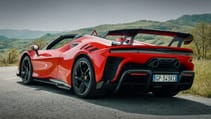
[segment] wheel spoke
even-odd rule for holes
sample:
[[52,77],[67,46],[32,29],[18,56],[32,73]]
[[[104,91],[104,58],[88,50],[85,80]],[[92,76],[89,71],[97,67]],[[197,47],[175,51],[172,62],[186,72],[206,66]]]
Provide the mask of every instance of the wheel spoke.
[[89,82],[89,80],[84,80],[84,82],[83,82],[86,88],[88,88]]
[[31,74],[29,70],[28,69],[27,76],[27,80],[29,78]]
[[85,72],[86,75],[89,75],[89,68],[87,68]]
[[77,87],[81,86],[78,84],[81,84],[83,80],[82,79],[81,77],[75,76],[74,78],[76,79],[75,83]]
[[23,63],[23,67],[24,69],[28,69],[28,61],[24,61]]
[[25,80],[29,79],[28,78],[29,73],[28,68],[27,66],[25,69]]
[[82,67],[83,63],[82,61],[79,65],[80,65],[79,68],[81,74],[83,74],[83,65]]
[[83,82],[82,82],[79,87],[80,94],[81,93],[83,93],[86,89],[86,87]]
[[75,84],[78,89],[79,87],[79,82],[77,81],[75,81]]
[[25,74],[24,79],[27,80],[28,78],[29,72],[27,68]]
[[82,81],[82,78],[78,76],[75,76],[74,78],[79,81]]
[[25,72],[24,76],[23,77],[24,80],[27,80],[28,76],[28,72]]
[[23,65],[23,69],[26,69],[27,68],[25,64]]

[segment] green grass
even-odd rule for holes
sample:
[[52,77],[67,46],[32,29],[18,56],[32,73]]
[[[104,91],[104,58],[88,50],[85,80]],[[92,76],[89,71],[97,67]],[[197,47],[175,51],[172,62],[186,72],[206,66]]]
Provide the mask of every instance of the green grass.
[[181,92],[184,94],[184,93],[187,94],[187,93],[189,94],[198,95],[206,97],[211,97],[211,60],[194,60],[195,70],[194,69],[195,73],[195,76],[193,84],[191,89]]

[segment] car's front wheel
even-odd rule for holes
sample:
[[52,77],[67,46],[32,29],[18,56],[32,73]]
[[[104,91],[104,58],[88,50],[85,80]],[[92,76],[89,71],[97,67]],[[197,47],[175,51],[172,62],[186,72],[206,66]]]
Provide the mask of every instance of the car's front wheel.
[[23,84],[31,84],[33,82],[32,77],[32,70],[33,70],[31,61],[29,57],[27,56],[26,56],[22,59],[20,69],[20,76],[22,80]]
[[72,86],[75,93],[77,95],[80,97],[85,98],[91,98],[96,96],[96,85],[94,69],[91,63],[91,62],[88,58],[84,57],[80,58],[75,62],[73,69],[72,78]]

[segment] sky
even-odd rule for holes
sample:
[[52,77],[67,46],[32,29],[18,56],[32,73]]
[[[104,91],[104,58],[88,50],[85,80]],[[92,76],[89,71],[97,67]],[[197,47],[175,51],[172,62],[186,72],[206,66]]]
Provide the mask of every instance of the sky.
[[68,31],[87,27],[91,27],[103,24],[109,24],[124,23],[136,21],[141,20],[166,21],[166,20],[175,19],[185,14],[196,14],[211,13],[211,0],[0,0],[0,29],[25,29],[47,31]]

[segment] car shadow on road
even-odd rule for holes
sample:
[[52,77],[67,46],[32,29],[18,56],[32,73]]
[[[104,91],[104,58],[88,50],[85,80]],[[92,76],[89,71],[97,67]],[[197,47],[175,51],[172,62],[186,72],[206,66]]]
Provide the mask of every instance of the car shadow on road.
[[20,81],[15,82],[21,85],[27,87],[32,88],[36,91],[46,91],[54,93],[63,95],[68,96],[75,96],[72,90],[68,90],[60,88],[57,87],[57,86],[49,84],[38,82],[34,82],[33,84],[27,85],[26,85],[22,83],[24,82]]
[[151,95],[147,95],[139,94],[135,95],[128,94],[124,95],[112,95],[99,100],[100,99],[92,100],[85,100],[88,102],[99,105],[115,109],[120,110],[125,112],[143,114],[163,115],[196,115],[207,114],[211,114],[211,107],[207,105],[197,102],[190,100],[185,99],[178,97],[167,98],[155,97]]
[[[182,97],[163,98],[155,97],[151,95],[141,94],[133,94],[129,93],[123,94],[114,94],[108,95],[102,98],[92,99],[83,99],[79,98],[71,91],[60,89],[55,86],[47,84],[38,83],[39,84],[32,85],[27,87],[30,87],[35,88],[37,92],[38,91],[43,90],[48,91],[62,95],[69,96],[78,100],[80,100],[89,103],[101,106],[114,109],[125,112],[132,113],[142,114],[163,115],[194,115],[211,114],[211,106],[206,105],[199,102],[181,98]],[[20,82],[16,82],[18,83],[24,85]]]

